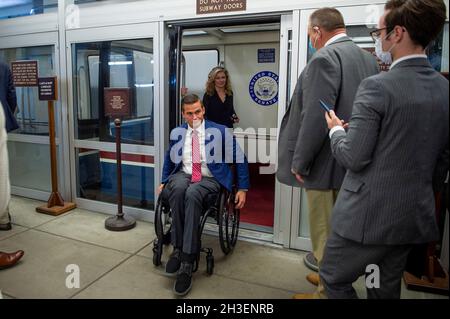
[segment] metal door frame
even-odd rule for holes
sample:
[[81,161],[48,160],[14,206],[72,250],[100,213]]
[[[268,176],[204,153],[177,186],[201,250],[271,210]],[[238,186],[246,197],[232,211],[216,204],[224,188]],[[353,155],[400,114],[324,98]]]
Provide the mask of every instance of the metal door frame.
[[[22,48],[42,46],[53,46],[54,62],[54,74],[58,77],[59,91],[64,93],[64,80],[60,66],[60,55],[59,36],[57,31],[48,31],[39,33],[11,35],[0,38],[0,49],[7,49]],[[55,143],[58,148],[57,154],[58,170],[58,182],[59,190],[65,200],[70,200],[70,179],[67,178],[69,169],[65,154],[67,154],[65,145],[67,145],[67,121],[62,120],[67,117],[67,111],[64,94],[59,93],[58,100],[55,104],[57,127]],[[8,133],[8,141],[45,145],[49,145],[49,137],[24,134]],[[14,186],[11,187],[12,194],[44,201],[49,200],[50,192]]]
[[[78,207],[114,215],[117,211],[117,205],[109,203],[81,198],[77,196],[77,179],[75,151],[78,148],[92,148],[100,151],[115,152],[116,148],[115,143],[81,140],[75,139],[74,124],[75,117],[73,95],[72,44],[105,41],[117,41],[121,40],[146,39],[151,38],[153,42],[153,49],[154,67],[153,71],[154,85],[154,115],[153,119],[154,123],[154,146],[122,144],[122,152],[125,153],[148,155],[154,156],[154,180],[155,190],[154,195],[156,199],[156,190],[160,180],[161,160],[160,152],[156,151],[160,148],[161,113],[160,100],[161,89],[160,91],[160,68],[161,63],[159,26],[158,22],[145,23],[99,27],[84,29],[67,30],[66,35],[68,85],[69,125],[71,169],[71,174],[72,196]],[[123,211],[140,220],[153,221],[154,216],[154,212],[143,209],[124,206]]]

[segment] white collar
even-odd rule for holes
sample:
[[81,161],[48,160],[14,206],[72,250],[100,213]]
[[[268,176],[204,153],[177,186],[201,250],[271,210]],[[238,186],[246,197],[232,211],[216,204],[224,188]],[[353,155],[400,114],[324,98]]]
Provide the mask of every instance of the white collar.
[[[205,131],[205,120],[203,120],[201,124],[196,130],[201,136]],[[192,135],[193,129],[188,123],[188,133]]]
[[338,40],[339,39],[344,38],[342,37],[347,37],[347,34],[345,33],[340,33],[334,36],[325,43],[325,47]]
[[427,59],[428,58],[427,55],[423,54],[414,54],[412,55],[408,55],[396,60],[391,64],[390,69],[391,69],[395,66],[401,62],[405,61],[406,60],[419,58],[423,58]]

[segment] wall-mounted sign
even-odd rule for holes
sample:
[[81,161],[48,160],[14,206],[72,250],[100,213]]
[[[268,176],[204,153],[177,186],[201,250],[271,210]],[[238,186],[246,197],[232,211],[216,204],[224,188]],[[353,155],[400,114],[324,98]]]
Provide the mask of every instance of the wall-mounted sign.
[[253,76],[249,84],[249,93],[254,102],[260,105],[265,106],[270,106],[278,102],[278,75],[273,72],[269,71],[262,71]]
[[33,87],[38,86],[38,61],[15,61],[11,63],[11,69],[13,78],[14,86],[17,87]]
[[104,97],[105,115],[112,117],[125,117],[130,115],[130,100],[131,102],[130,88],[104,88]]
[[39,100],[48,101],[54,101],[58,99],[57,96],[57,78],[55,77],[46,77],[44,78],[39,78],[38,81],[38,90]]
[[246,4],[247,0],[196,0],[197,4],[197,14],[203,14],[216,13],[236,11],[246,11]]
[[269,48],[267,49],[258,49],[258,63],[275,63],[275,48]]

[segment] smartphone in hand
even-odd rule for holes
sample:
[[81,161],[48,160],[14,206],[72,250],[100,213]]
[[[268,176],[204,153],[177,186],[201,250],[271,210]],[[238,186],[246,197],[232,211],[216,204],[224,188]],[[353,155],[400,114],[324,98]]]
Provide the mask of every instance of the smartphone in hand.
[[326,103],[321,100],[319,100],[320,105],[328,114],[329,115],[330,115],[330,111],[334,108],[329,106]]

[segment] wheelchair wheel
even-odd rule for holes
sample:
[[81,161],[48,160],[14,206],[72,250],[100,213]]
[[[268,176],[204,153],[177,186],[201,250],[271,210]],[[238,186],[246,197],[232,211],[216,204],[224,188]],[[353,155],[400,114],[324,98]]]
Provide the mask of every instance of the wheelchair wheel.
[[223,252],[227,254],[231,252],[236,244],[239,230],[240,211],[235,208],[234,200],[235,200],[234,192],[232,193],[226,192],[222,192],[220,200],[219,210],[218,214],[219,232],[220,245]]
[[171,219],[170,212],[170,208],[162,203],[162,199],[158,198],[156,211],[155,212],[155,221],[154,219],[155,232],[157,236],[159,241],[166,245],[171,243],[170,242]]
[[154,242],[153,253],[153,264],[158,267],[161,263],[161,258],[163,249],[163,245],[167,245],[170,244],[170,235],[171,223],[170,210],[167,206],[162,203],[162,199],[158,198],[156,207],[155,212],[154,224],[155,228],[155,232],[157,237]]

